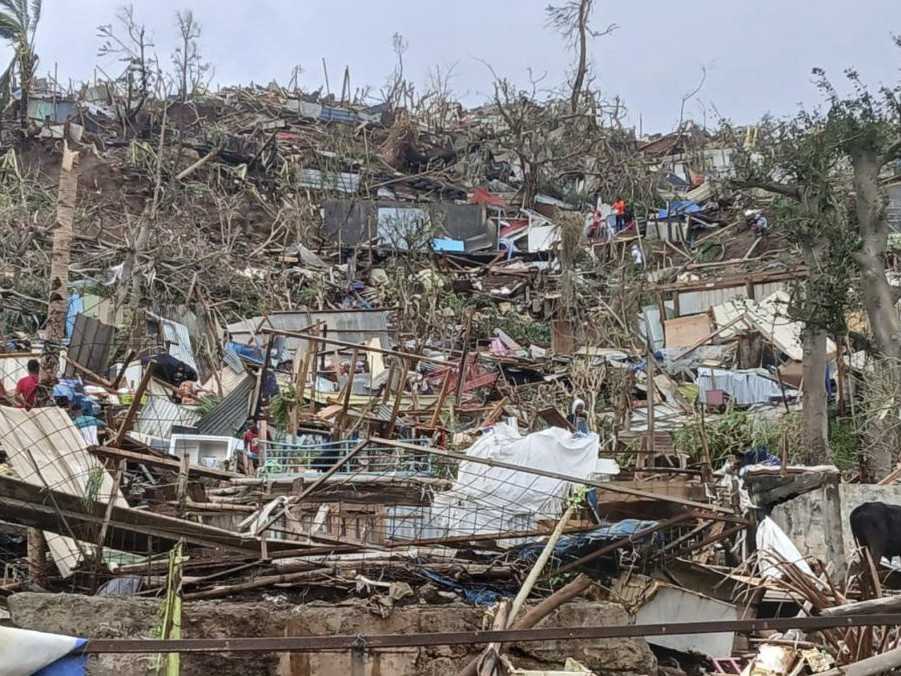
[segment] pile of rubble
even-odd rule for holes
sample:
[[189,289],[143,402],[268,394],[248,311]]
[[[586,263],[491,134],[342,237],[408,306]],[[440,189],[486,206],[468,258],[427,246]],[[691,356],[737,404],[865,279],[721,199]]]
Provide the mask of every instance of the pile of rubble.
[[[223,627],[256,638],[303,634],[409,634],[411,642],[391,673],[438,673],[463,657],[467,673],[562,666],[593,673],[822,673],[888,651],[898,644],[897,627],[870,614],[897,608],[876,563],[855,571],[846,514],[881,493],[839,481],[847,467],[801,465],[793,450],[802,393],[802,325],[788,317],[789,285],[807,275],[776,228],[715,180],[728,169],[728,148],[696,129],[650,140],[616,138],[624,165],[640,167],[639,178],[595,179],[595,154],[576,154],[578,126],[564,122],[542,130],[556,144],[540,157],[514,142],[516,123],[503,105],[442,113],[359,106],[273,87],[227,89],[192,103],[153,102],[123,130],[121,104],[111,87],[87,87],[75,98],[54,94],[52,110],[6,156],[1,180],[22,192],[18,210],[46,210],[52,162],[64,144],[80,152],[78,204],[63,338],[39,327],[50,285],[49,232],[24,222],[3,245],[3,323],[0,501],[6,606],[19,627],[66,634],[90,634],[87,653],[114,653],[135,637],[221,639]],[[829,343],[838,408],[854,407],[854,374],[863,368],[863,353]],[[79,623],[53,605],[129,616],[114,630]],[[550,651],[525,635],[536,626],[582,628]],[[198,670],[275,666],[219,655],[184,659]],[[483,650],[449,635],[482,628],[505,633]],[[453,645],[446,654],[414,639],[430,632],[445,633],[430,645]],[[244,609],[217,628],[211,618],[231,607]],[[240,612],[277,616],[247,627]],[[139,673],[120,659],[104,656],[121,673]],[[59,369],[47,371],[46,354],[59,355]],[[554,102],[534,119],[553,119]],[[676,625],[704,623],[681,635]]]

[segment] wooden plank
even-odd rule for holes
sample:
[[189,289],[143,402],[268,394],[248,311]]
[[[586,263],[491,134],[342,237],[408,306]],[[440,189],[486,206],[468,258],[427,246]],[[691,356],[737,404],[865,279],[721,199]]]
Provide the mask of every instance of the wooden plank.
[[700,347],[719,335],[723,332],[742,321],[746,320],[746,314],[744,313],[711,333],[696,341],[687,349],[679,355],[677,359],[683,359]]
[[901,610],[901,594],[892,596],[854,602],[844,604],[827,608],[822,608],[819,612],[820,616],[837,617],[877,613],[887,613]]
[[575,339],[573,329],[573,323],[569,320],[552,320],[551,352],[560,355],[572,355],[575,350]]
[[[99,456],[128,461],[178,472],[180,467],[180,462],[174,458],[170,459],[104,446],[95,446],[88,448],[92,453]],[[240,474],[223,470],[219,470],[197,465],[189,465],[189,476],[196,477],[205,477],[227,481],[233,478],[239,478],[245,476]]]
[[96,555],[98,562],[102,560],[102,551],[103,547],[109,527],[112,511],[115,504],[115,498],[119,493],[121,482],[126,470],[126,460],[119,461],[117,470],[113,479],[113,487],[109,497],[102,525],[96,543],[97,551]]
[[355,447],[346,455],[337,461],[334,465],[307,488],[301,492],[298,496],[290,498],[285,505],[283,510],[277,510],[269,517],[265,523],[257,527],[256,532],[261,533],[273,525],[282,515],[289,505],[300,503],[308,496],[317,490],[352,459],[368,445],[371,443],[369,439],[365,439]]
[[354,343],[346,341],[314,335],[310,333],[294,332],[263,327],[259,333],[281,335],[308,340],[315,340],[320,343],[330,345],[345,347],[351,349],[355,348],[363,352],[375,352],[386,355],[409,359],[413,359],[424,362],[447,366],[452,363],[447,361],[395,350],[379,348],[365,344]]
[[562,428],[570,431],[574,431],[574,427],[556,408],[551,406],[537,411],[536,415],[552,426]]
[[746,283],[761,284],[807,278],[808,274],[806,268],[800,267],[789,271],[774,273],[760,273],[703,281],[693,281],[654,285],[646,288],[651,291],[667,291],[681,293],[715,290],[736,287],[744,287]]
[[664,321],[663,324],[666,338],[665,342],[666,348],[685,348],[693,345],[696,341],[704,339],[713,329],[712,321],[706,313],[681,317]]
[[72,368],[84,374],[99,384],[109,389],[112,389],[112,383],[98,374],[84,366],[73,358],[73,357],[67,354],[65,357],[67,368],[71,365]]
[[134,395],[134,398],[120,427],[113,442],[113,446],[121,446],[123,440],[127,432],[133,423],[140,407],[143,396],[151,380],[154,361],[152,360],[143,368],[145,369],[138,387]]
[[[106,539],[104,546],[120,550],[146,554],[149,545],[154,551],[166,551],[180,539],[203,546],[233,550],[253,555],[259,551],[260,538],[130,507],[114,506],[111,511]],[[107,504],[99,501],[89,503],[82,498],[0,475],[0,495],[4,509],[4,519],[8,522],[37,527],[50,532],[69,535],[64,523],[70,527],[77,538],[84,541],[93,541],[104,520]],[[286,540],[270,540],[268,546],[275,550],[303,547],[306,543]],[[47,504],[47,497],[52,498],[52,504]]]

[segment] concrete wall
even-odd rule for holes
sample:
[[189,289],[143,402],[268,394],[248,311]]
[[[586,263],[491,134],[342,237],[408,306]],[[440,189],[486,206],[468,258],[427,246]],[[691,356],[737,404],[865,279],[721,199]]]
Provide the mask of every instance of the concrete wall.
[[[337,603],[315,602],[300,605],[288,601],[280,591],[253,602],[194,602],[183,605],[182,638],[209,638],[390,633],[403,634],[481,629],[485,609],[457,604],[397,606],[384,618],[374,613],[367,599],[350,599]],[[151,638],[159,621],[159,601],[122,597],[92,597],[79,595],[22,593],[7,598],[13,624],[22,628],[92,638]],[[634,676],[657,673],[656,661],[644,639],[612,639],[606,640],[552,641],[514,645],[509,649],[517,666],[541,670],[562,665],[571,656],[602,676]],[[348,653],[322,653],[318,654],[206,654],[182,655],[181,676],[345,676],[352,672]],[[367,660],[366,676],[446,676],[457,672],[468,658],[477,655],[482,646],[439,646],[372,652]],[[575,601],[557,610],[539,626],[580,626],[629,623],[623,606],[604,602]],[[142,676],[148,673],[153,657],[149,655],[107,655],[90,658],[90,676]]]
[[771,516],[793,541],[801,553],[832,564],[836,570],[844,570],[847,563],[853,561],[854,543],[849,524],[850,512],[864,502],[878,501],[901,505],[901,485],[884,486],[869,484],[841,484],[826,486],[808,493],[775,507]]

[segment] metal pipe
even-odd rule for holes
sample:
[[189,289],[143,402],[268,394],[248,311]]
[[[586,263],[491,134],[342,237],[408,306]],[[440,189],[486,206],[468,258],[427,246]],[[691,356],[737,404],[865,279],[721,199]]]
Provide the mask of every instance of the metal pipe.
[[535,629],[392,634],[193,639],[170,640],[104,639],[89,640],[80,652],[84,654],[117,653],[152,653],[175,652],[183,653],[236,652],[316,652],[354,649],[363,642],[368,650],[390,648],[525,642],[560,641],[672,635],[688,635],[727,632],[751,633],[797,629],[807,632],[843,627],[901,625],[901,613],[841,617],[802,617],[678,623],[610,625],[573,627],[544,627]]

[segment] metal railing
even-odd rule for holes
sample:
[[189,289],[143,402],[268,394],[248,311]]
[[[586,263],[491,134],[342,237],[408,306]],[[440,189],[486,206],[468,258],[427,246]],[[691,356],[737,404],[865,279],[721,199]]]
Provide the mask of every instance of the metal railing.
[[[325,472],[350,453],[361,441],[355,439],[332,442],[306,443],[295,443],[271,441],[261,442],[263,463],[258,474],[267,479],[317,472]],[[433,476],[437,468],[432,455],[428,453],[376,445],[368,446],[340,469],[338,473],[369,473],[381,475],[391,474],[395,476]],[[413,439],[408,442],[415,445],[428,446],[430,439]]]

